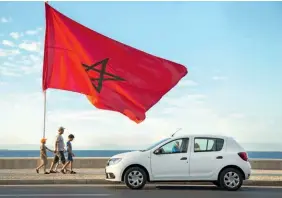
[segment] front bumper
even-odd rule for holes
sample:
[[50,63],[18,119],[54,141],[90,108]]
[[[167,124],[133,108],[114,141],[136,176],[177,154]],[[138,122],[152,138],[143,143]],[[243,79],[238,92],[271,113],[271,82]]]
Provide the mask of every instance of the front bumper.
[[121,182],[122,180],[122,174],[123,172],[120,166],[119,165],[119,164],[116,165],[106,166],[105,171],[106,180],[109,181],[117,182]]

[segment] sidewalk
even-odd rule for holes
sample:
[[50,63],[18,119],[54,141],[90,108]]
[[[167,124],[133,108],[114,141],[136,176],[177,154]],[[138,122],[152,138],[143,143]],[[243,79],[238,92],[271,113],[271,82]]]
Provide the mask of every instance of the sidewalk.
[[[104,169],[80,169],[76,170],[78,174],[63,174],[61,173],[45,175],[41,173],[42,174],[38,174],[32,169],[0,169],[0,185],[6,185],[11,184],[9,185],[28,184],[111,184],[105,180]],[[282,186],[282,171],[276,170],[275,171],[271,170],[253,170],[250,180],[245,181],[245,185],[270,186]],[[209,183],[200,183],[203,184],[211,184]],[[189,182],[185,182],[185,184],[189,184]]]

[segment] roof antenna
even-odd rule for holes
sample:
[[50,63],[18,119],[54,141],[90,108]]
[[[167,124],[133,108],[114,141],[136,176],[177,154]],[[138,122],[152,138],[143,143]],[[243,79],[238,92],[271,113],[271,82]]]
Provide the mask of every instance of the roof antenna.
[[176,132],[173,133],[171,137],[175,137],[174,136],[178,131],[182,130],[182,128],[178,128],[176,131]]

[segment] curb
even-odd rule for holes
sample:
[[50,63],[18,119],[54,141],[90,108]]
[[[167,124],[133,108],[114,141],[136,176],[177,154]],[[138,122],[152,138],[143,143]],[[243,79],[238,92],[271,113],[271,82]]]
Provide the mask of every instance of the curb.
[[[0,180],[0,185],[40,185],[47,184],[45,185],[58,184],[71,184],[84,185],[88,184],[99,185],[109,185],[122,184],[120,183],[116,183],[107,181],[103,179],[60,179],[58,180]],[[253,180],[246,180],[248,181],[244,181],[244,186],[282,186],[282,180],[280,181],[273,181]],[[184,185],[212,185],[212,183],[208,182],[168,182],[170,183],[162,182],[158,182],[156,183],[151,183],[151,184],[172,185],[177,185],[175,184]]]
[[56,180],[51,179],[47,180],[0,180],[0,185],[37,185],[48,184],[46,185],[55,184],[79,184],[77,185],[84,184],[114,184],[111,182],[109,182],[103,179],[60,179]]

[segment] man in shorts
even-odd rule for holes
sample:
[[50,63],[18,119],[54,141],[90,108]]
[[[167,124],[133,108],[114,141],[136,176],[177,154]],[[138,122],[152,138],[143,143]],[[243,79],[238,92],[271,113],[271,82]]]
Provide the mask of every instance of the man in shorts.
[[58,130],[58,135],[56,136],[55,149],[54,151],[55,155],[52,163],[50,169],[50,173],[55,173],[57,172],[53,170],[55,165],[56,165],[60,160],[63,165],[66,163],[65,155],[64,154],[65,150],[64,146],[65,147],[63,136],[65,128],[64,127],[60,127]]

